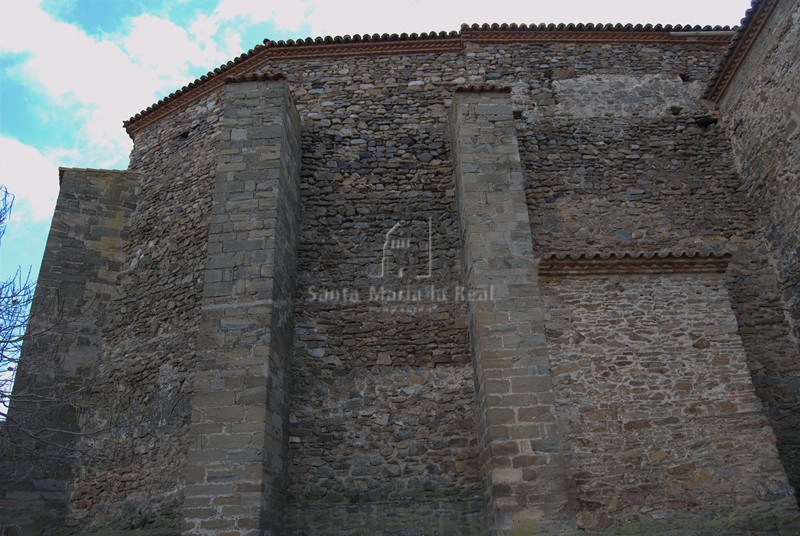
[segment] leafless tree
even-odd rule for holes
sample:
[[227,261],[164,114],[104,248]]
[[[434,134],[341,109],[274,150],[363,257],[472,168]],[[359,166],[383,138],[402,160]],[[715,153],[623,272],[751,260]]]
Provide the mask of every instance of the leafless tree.
[[[74,441],[69,426],[59,426],[74,420],[71,416],[64,417],[63,413],[74,413],[68,394],[68,386],[53,383],[43,384],[35,380],[36,371],[43,368],[44,363],[27,363],[24,368],[29,370],[27,381],[23,381],[19,373],[23,342],[27,343],[37,336],[36,329],[29,329],[28,321],[34,294],[34,284],[30,276],[30,269],[24,271],[20,266],[12,276],[0,281],[0,492],[27,479],[58,473],[59,468],[67,467],[66,461],[73,449]],[[14,197],[4,185],[0,185],[0,246],[13,207]],[[47,344],[52,344],[53,333],[39,333]]]
[[[8,406],[12,391],[13,383],[19,360],[20,352],[25,333],[29,311],[33,296],[33,285],[30,279],[30,270],[24,273],[22,269],[18,268],[15,274],[7,279],[0,281],[0,420],[7,420]],[[4,185],[0,185],[0,246],[6,229],[6,224],[10,216],[14,201],[14,197]]]

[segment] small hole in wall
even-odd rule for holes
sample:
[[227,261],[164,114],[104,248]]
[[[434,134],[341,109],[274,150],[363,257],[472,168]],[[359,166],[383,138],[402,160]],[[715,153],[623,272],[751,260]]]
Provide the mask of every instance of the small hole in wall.
[[189,135],[189,131],[188,130],[184,132],[175,137],[175,139],[188,139]]
[[705,128],[709,126],[717,123],[718,121],[717,119],[709,115],[706,115],[693,118],[696,125],[702,127],[700,128]]

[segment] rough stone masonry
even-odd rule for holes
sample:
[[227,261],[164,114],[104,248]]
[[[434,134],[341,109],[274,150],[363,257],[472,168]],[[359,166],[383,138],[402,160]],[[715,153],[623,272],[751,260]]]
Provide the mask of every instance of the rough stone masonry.
[[[800,483],[800,385],[798,259],[798,65],[800,9],[797,0],[756,0],[739,28],[597,25],[474,25],[449,33],[321,38],[259,45],[125,122],[134,144],[128,171],[61,170],[61,188],[32,312],[31,337],[24,348],[9,422],[2,427],[0,534],[258,535],[797,534],[800,528],[795,489]],[[48,431],[46,444],[25,434],[32,428]]]

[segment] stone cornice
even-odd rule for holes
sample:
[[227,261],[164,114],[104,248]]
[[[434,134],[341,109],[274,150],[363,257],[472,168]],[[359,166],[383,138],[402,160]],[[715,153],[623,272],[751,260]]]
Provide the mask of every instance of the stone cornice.
[[752,0],[752,6],[746,13],[741,22],[740,29],[731,41],[720,66],[714,78],[711,82],[706,92],[705,98],[718,103],[722,98],[739,68],[744,61],[763,28],[778,4],[778,0]]
[[463,26],[461,31],[415,34],[363,35],[282,41],[268,41],[199,78],[122,123],[131,137],[143,128],[215,91],[231,77],[235,78],[253,71],[270,61],[330,57],[417,54],[456,53],[463,51],[467,43],[543,43],[580,42],[607,43],[611,42],[640,43],[703,44],[721,46],[728,43],[728,38],[720,35],[731,28],[725,27],[626,25],[562,24],[538,25],[495,24]]
[[720,254],[693,252],[665,253],[614,253],[607,254],[581,254],[577,255],[561,254],[550,254],[539,261],[539,273],[540,277],[632,274],[711,273],[724,274],[731,254]]

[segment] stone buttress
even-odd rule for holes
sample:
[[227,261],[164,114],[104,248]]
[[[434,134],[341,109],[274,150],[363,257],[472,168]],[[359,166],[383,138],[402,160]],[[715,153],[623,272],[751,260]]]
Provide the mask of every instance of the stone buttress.
[[81,424],[81,413],[86,403],[84,396],[101,353],[105,311],[116,286],[121,264],[122,248],[135,204],[138,178],[135,173],[117,171],[61,168],[60,173],[60,190],[35,293],[27,335],[31,340],[24,345],[14,386],[7,428],[0,450],[3,456],[0,508],[0,527],[14,527],[23,534],[37,534],[46,527],[64,526],[68,492],[73,469],[73,455]]
[[183,512],[184,534],[215,534],[227,530],[256,535],[279,533],[281,524],[282,490],[285,486],[287,431],[288,372],[293,326],[292,302],[298,221],[299,135],[298,116],[284,81],[247,81],[228,84],[223,91],[224,108],[206,266],[200,346],[200,361],[196,374],[191,428],[193,441],[189,451]]
[[544,529],[559,531],[568,527],[567,493],[562,441],[558,430],[537,275],[514,120],[508,94],[504,92],[485,92],[478,90],[456,93],[450,114],[462,241],[462,257],[467,287],[470,293],[468,319],[475,374],[481,466],[493,530],[498,533],[511,529],[533,531]]

